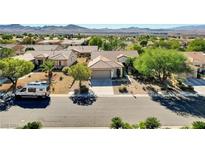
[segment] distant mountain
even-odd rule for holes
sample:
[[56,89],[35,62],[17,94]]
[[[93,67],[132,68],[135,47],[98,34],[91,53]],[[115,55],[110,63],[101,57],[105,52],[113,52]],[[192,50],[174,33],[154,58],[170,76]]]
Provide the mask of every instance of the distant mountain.
[[189,26],[182,26],[173,28],[171,29],[180,30],[194,30],[205,29],[205,25],[193,25]]
[[84,30],[89,28],[82,27],[77,25],[71,24],[68,25],[63,28],[70,29],[84,29]]
[[166,29],[154,29],[146,28],[132,27],[115,29],[105,28],[97,29],[93,29],[82,27],[77,25],[71,24],[64,26],[42,26],[44,27],[39,26],[35,27],[29,26],[25,26],[18,24],[12,24],[8,25],[0,25],[0,33],[23,33],[27,32],[27,33],[48,34],[79,34],[77,33],[92,35],[141,35],[143,34],[160,35],[205,35],[205,25],[194,25],[184,26]]

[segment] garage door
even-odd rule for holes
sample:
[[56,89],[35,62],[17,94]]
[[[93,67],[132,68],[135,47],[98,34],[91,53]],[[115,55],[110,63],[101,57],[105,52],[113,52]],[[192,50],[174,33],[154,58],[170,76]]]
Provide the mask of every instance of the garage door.
[[109,79],[111,75],[110,70],[96,70],[92,72],[92,79],[104,79],[105,78]]

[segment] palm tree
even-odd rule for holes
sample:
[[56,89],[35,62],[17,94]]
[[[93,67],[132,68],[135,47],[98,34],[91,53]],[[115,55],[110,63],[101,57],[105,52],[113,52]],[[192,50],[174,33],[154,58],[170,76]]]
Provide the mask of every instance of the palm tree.
[[49,73],[48,74],[48,82],[50,86],[51,83],[52,75],[53,73],[52,72],[54,68],[54,61],[50,60],[48,60],[44,61],[45,62],[41,65],[42,71]]

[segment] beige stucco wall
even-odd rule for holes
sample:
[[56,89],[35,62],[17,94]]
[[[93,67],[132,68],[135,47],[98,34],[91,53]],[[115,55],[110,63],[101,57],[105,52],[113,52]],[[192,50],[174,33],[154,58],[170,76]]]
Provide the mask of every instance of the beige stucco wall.
[[[113,69],[111,71],[111,78],[116,78],[117,76],[117,68]],[[121,71],[123,71],[122,68],[119,68],[121,72],[120,78],[121,77],[122,77],[123,72]]]
[[68,58],[67,66],[69,66],[76,62],[77,60],[77,56],[73,51],[70,55],[69,60]]

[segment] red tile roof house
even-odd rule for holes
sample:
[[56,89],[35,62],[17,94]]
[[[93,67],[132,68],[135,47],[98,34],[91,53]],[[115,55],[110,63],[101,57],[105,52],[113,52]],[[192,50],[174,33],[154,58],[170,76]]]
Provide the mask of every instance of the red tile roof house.
[[24,54],[24,55],[17,56],[13,57],[16,58],[21,59],[34,62],[37,68],[42,64],[43,64],[44,61],[48,59],[53,60],[55,63],[55,68],[57,69],[61,69],[66,66],[70,66],[76,62],[77,60],[77,55],[73,52],[70,50],[62,50],[58,51],[57,50],[53,51],[29,51]]
[[184,52],[184,54],[188,59],[188,61],[190,64],[194,69],[194,74],[193,74],[194,76],[192,77],[197,77],[197,72],[200,73],[205,73],[205,53],[201,52]]
[[98,46],[68,46],[67,50],[71,50],[76,53],[78,57],[85,57],[90,58],[92,52],[97,52],[98,50]]
[[92,52],[91,55],[91,59],[89,63],[88,62],[88,67],[90,68],[92,72],[91,79],[112,79],[116,78],[123,77],[123,72],[124,64],[129,57],[134,57],[138,56],[138,52],[136,51],[100,51],[96,52]]

